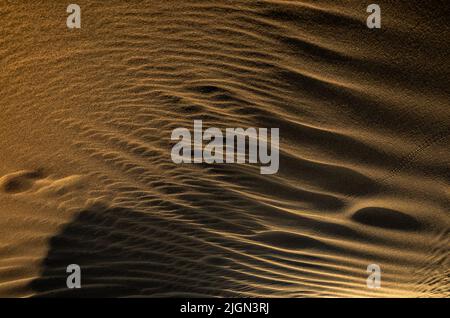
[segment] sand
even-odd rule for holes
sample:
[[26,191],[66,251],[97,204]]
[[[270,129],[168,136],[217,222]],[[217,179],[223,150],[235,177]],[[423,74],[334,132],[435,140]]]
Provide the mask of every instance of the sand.
[[[66,1],[0,1],[0,297],[57,296],[126,296],[173,297],[181,296],[266,297],[449,297],[450,118],[449,91],[449,30],[444,1],[377,1],[382,10],[382,29],[366,28],[366,6],[360,1],[208,1],[176,0],[146,1],[75,1],[82,9],[82,29],[66,28]],[[171,161],[171,131],[178,127],[190,127],[196,118],[206,127],[280,127],[280,166],[277,175],[261,175],[257,164],[176,164]],[[66,286],[66,266],[73,263],[82,267],[82,289],[69,290]],[[366,286],[368,264],[378,264],[382,270],[381,288],[371,289]]]

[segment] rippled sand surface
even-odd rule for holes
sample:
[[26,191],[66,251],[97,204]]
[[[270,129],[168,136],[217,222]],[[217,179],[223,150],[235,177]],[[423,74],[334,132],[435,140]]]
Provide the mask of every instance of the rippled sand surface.
[[[382,11],[382,29],[373,30],[366,28],[366,5],[359,1],[301,1],[273,0],[251,1],[77,1],[82,11],[82,28],[70,30],[66,27],[66,1],[0,1],[0,296],[103,296],[386,297],[450,297],[449,236],[450,178],[449,31],[446,1],[377,1]],[[194,119],[202,119],[204,127],[280,127],[280,171],[274,175],[261,175],[256,164],[174,164],[170,159],[172,129],[179,127],[191,128]],[[82,267],[82,289],[66,289],[66,265],[74,263]],[[382,272],[381,289],[366,288],[367,264],[379,264]]]

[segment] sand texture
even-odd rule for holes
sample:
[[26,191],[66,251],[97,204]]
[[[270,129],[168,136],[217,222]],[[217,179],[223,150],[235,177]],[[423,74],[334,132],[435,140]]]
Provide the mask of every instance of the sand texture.
[[[0,297],[56,296],[241,297],[449,297],[450,127],[450,37],[447,1],[376,1],[382,8],[382,29],[369,29],[366,25],[366,3],[355,1],[228,0],[76,1],[82,10],[82,29],[67,29],[67,1],[0,1]],[[171,159],[171,131],[178,127],[191,128],[194,119],[202,119],[204,127],[280,127],[280,166],[277,174],[263,175],[256,164],[175,164]],[[66,287],[66,265],[74,263],[82,267],[82,289],[71,290]],[[382,271],[382,288],[369,290],[366,285],[368,264],[378,264]]]

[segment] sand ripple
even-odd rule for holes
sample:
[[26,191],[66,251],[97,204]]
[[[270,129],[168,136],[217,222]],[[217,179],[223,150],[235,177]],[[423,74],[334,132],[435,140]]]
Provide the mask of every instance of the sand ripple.
[[[0,35],[0,150],[0,228],[0,273],[0,296],[232,296],[309,297],[449,296],[449,181],[450,139],[448,27],[442,1],[378,2],[383,9],[383,29],[371,31],[365,27],[366,11],[360,1],[168,1],[128,2],[78,1],[82,9],[82,29],[69,31],[65,26],[65,3],[55,1],[3,2]],[[255,165],[175,165],[170,159],[172,129],[192,126],[193,119],[202,119],[204,127],[280,127],[280,169],[277,175],[261,175]],[[83,289],[72,291],[65,288],[66,266],[73,263],[82,265]],[[376,263],[382,268],[382,289],[366,288],[366,265]]]

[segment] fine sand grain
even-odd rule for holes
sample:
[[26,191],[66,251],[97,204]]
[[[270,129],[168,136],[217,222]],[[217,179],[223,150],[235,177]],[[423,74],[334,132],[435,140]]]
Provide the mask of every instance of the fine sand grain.
[[[210,0],[96,1],[76,0],[82,11],[82,29],[66,28],[66,1],[12,1],[0,0],[0,296],[144,296],[393,297],[449,297],[450,113],[448,2],[444,1],[375,1],[382,7],[382,29],[367,29],[365,1]],[[280,127],[280,171],[275,175],[261,175],[257,164],[174,164],[171,159],[171,131],[178,127],[191,127],[194,119],[202,119],[204,127]],[[82,289],[70,290],[66,288],[66,266],[73,263],[82,267]],[[382,271],[381,289],[366,288],[367,265],[378,264]]]

